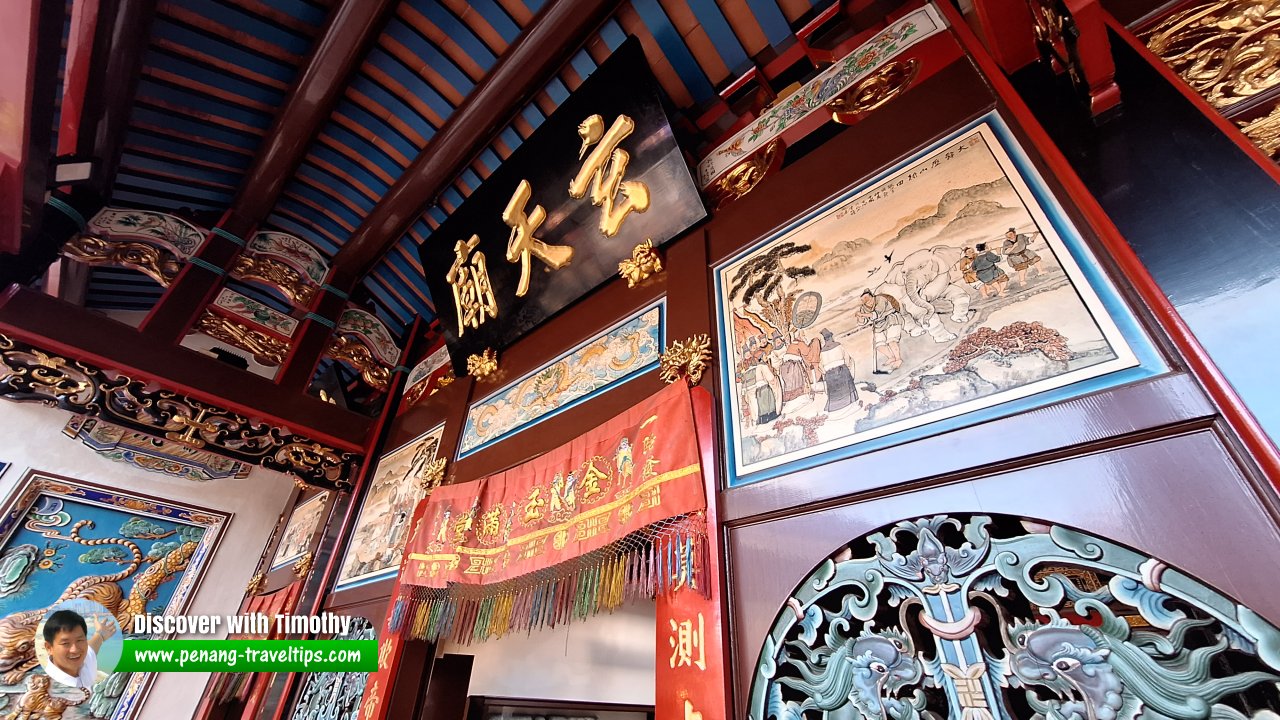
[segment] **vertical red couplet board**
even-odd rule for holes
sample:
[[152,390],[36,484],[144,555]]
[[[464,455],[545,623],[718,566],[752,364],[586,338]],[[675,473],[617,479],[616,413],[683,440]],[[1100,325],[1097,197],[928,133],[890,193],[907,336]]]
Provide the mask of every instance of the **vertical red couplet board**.
[[724,720],[729,716],[730,698],[727,682],[728,655],[725,634],[723,595],[723,545],[717,517],[718,465],[715,455],[714,414],[711,394],[699,388],[692,390],[692,402],[707,500],[706,510],[708,566],[704,581],[708,584],[705,593],[683,588],[670,595],[659,595],[656,604],[656,617],[655,720]]

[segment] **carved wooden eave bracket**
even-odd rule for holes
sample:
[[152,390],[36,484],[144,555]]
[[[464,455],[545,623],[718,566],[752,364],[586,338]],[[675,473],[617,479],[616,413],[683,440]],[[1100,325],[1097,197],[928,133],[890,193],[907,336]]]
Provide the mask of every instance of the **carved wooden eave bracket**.
[[219,454],[235,460],[294,475],[312,485],[342,490],[350,488],[361,460],[355,453],[339,451],[279,427],[272,426],[173,391],[153,389],[153,385],[48,352],[0,333],[0,397],[17,402],[34,402],[94,417],[159,438]]

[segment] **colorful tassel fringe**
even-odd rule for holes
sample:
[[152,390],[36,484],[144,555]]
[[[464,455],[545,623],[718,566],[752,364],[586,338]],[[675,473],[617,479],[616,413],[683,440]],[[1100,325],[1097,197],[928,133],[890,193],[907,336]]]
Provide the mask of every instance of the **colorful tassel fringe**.
[[410,638],[434,641],[448,639],[467,646],[518,631],[531,631],[589,617],[603,611],[610,611],[635,598],[670,594],[679,591],[694,591],[706,596],[709,561],[704,528],[691,517],[647,538],[628,537],[629,542],[512,581],[485,588],[455,585],[447,589],[403,586],[388,623],[393,633],[406,626]]

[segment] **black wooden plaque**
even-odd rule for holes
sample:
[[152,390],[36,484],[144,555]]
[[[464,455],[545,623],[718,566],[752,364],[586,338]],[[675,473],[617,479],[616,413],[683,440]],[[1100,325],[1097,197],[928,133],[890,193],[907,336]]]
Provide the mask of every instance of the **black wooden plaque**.
[[[618,262],[630,257],[634,246],[650,238],[656,247],[675,238],[707,215],[690,171],[673,136],[655,81],[637,38],[631,37],[612,54],[419,248],[428,286],[434,299],[454,367],[462,371],[470,355],[503,348],[619,273]],[[635,129],[616,146],[630,155],[622,180],[642,182],[648,189],[649,209],[627,214],[615,237],[606,237],[599,226],[604,208],[593,204],[590,190],[581,198],[571,197],[568,187],[596,146],[587,148],[583,157],[579,125],[591,115],[600,115],[606,132],[620,115],[633,119]],[[534,235],[548,245],[573,247],[572,261],[556,271],[535,256],[530,259],[529,287],[523,297],[516,296],[521,276],[521,262],[507,262],[506,253],[512,229],[501,216],[522,180],[529,181],[531,194],[524,211],[531,216],[537,204],[545,208],[546,218]],[[464,326],[461,331],[453,286],[445,279],[457,257],[455,245],[475,235],[480,239],[474,251],[482,252],[498,313],[496,317],[486,317],[479,327]]]

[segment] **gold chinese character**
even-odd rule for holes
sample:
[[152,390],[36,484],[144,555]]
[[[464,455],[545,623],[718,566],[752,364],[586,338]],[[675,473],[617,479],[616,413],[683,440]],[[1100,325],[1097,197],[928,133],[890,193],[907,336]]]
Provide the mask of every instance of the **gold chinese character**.
[[[586,465],[582,478],[581,491],[579,496],[584,504],[590,504],[605,494],[605,489],[600,485],[603,480],[607,487],[610,476],[607,471],[609,467],[607,462],[602,456],[594,456]],[[597,465],[604,466],[604,471]]]
[[521,264],[521,274],[516,295],[522,297],[527,293],[530,279],[531,256],[536,257],[556,271],[571,262],[575,250],[571,247],[549,245],[534,235],[546,218],[546,210],[540,205],[536,205],[531,214],[526,215],[525,207],[531,196],[531,188],[528,180],[521,180],[515,192],[502,213],[502,221],[512,228],[507,245],[506,258],[509,262]]
[[[626,216],[631,212],[644,212],[650,207],[649,189],[644,182],[623,180],[630,158],[629,152],[618,148],[619,143],[634,131],[635,122],[627,115],[619,115],[606,133],[604,129],[604,119],[598,114],[589,117],[578,126],[578,133],[583,140],[579,160],[587,153],[588,148],[595,146],[570,184],[569,195],[575,198],[583,198],[589,189],[591,203],[602,208],[599,228],[607,238],[617,235]],[[620,192],[623,197],[620,202],[617,197]]]
[[685,720],[703,720],[703,716],[701,712],[694,710],[693,702],[685,698],[684,705],[684,714]]
[[647,459],[642,470],[642,479],[647,480],[657,477],[658,474],[656,470],[660,462],[659,458],[651,458],[653,457]]
[[654,435],[650,435],[643,438],[643,442],[644,452],[647,454],[651,454],[653,451],[656,439]]
[[530,492],[524,509],[523,524],[527,526],[531,525],[541,520],[544,515],[543,509],[547,502],[541,498],[541,488],[535,486]]
[[472,235],[468,241],[458,241],[455,245],[455,259],[446,275],[446,280],[452,286],[458,321],[458,335],[462,336],[467,326],[477,328],[489,317],[498,317],[498,309],[487,271],[487,266],[483,252],[477,251],[472,253],[481,241],[477,235]]
[[503,509],[500,505],[493,508],[484,512],[480,518],[480,527],[478,534],[482,537],[491,542],[497,542],[502,531],[502,515]]
[[692,620],[685,620],[679,623],[674,619],[669,619],[672,635],[669,639],[673,652],[670,658],[670,667],[674,669],[679,666],[693,666],[705,671],[706,667],[704,642],[704,619],[702,613],[698,613],[696,629]]
[[454,543],[460,545],[466,541],[467,535],[472,530],[477,510],[473,508],[453,522],[453,527]]

